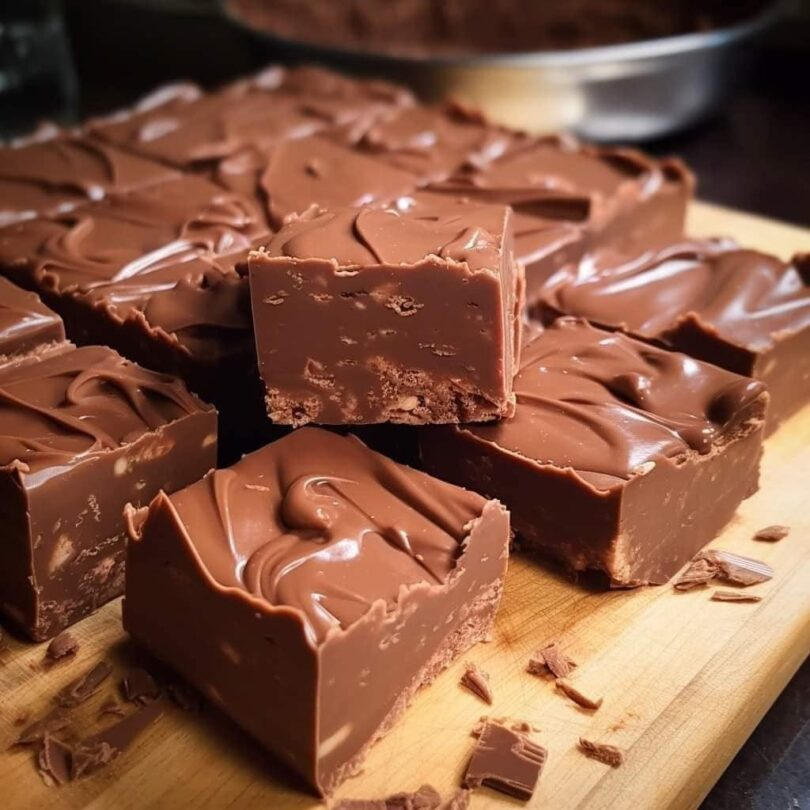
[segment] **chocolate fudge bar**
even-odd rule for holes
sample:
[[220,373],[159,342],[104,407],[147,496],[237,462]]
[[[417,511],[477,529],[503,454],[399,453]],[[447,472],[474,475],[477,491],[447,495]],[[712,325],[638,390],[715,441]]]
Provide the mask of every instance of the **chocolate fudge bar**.
[[630,257],[603,250],[555,274],[544,287],[532,314],[545,322],[561,314],[581,316],[605,328],[620,329],[642,339],[654,341],[735,372],[762,380],[768,387],[770,399],[767,430],[771,430],[810,401],[810,257],[798,254],[790,264],[758,251],[742,249],[730,242],[716,241],[680,243]]
[[392,727],[415,693],[468,648],[488,636],[500,596],[507,560],[509,517],[502,505],[399,465],[365,447],[358,439],[304,427],[173,495],[158,494],[149,507],[131,515],[131,541],[128,546],[124,625],[128,632],[158,658],[175,668],[260,742],[304,778],[320,794],[327,794],[360,768],[368,748]]
[[0,609],[19,630],[34,640],[46,640],[123,591],[125,531],[123,512],[126,503],[146,504],[161,488],[171,492],[197,480],[215,464],[217,436],[216,412],[189,393],[179,380],[139,368],[105,347],[86,347],[64,352],[36,363],[13,366],[0,371]]
[[414,424],[492,420],[513,413],[512,379],[519,351],[522,269],[514,260],[509,208],[469,206],[467,211],[452,203],[428,218],[388,208],[345,209],[303,216],[288,224],[262,249],[249,256],[251,295],[260,373],[266,384],[268,415],[277,424],[365,424],[387,422]]
[[512,145],[498,159],[468,163],[447,179],[426,186],[430,191],[464,197],[477,201],[511,205],[515,213],[516,256],[527,266],[527,303],[532,304],[546,278],[563,265],[579,259],[584,251],[595,245],[642,250],[682,238],[687,204],[692,195],[693,179],[682,163],[673,159],[657,161],[634,150],[602,148],[582,145],[569,136],[551,136],[540,138],[515,138]]
[[8,364],[17,362],[26,357],[41,357],[70,346],[66,343],[63,323],[60,317],[44,305],[36,294],[25,291],[8,281],[0,277],[0,368]]
[[133,155],[93,138],[55,131],[43,139],[35,139],[16,145],[0,147],[0,226],[27,219],[64,213],[86,202],[101,199],[109,193],[123,193],[177,177],[176,172],[158,163]]
[[524,546],[558,558],[573,570],[594,569],[605,573],[614,587],[664,582],[727,524],[741,500],[756,492],[767,396],[765,385],[678,353],[657,348],[619,333],[601,331],[577,319],[561,318],[524,347],[515,384],[518,404],[514,418],[496,424],[428,428],[422,432],[421,453],[427,471],[503,501],[510,510],[517,535]]

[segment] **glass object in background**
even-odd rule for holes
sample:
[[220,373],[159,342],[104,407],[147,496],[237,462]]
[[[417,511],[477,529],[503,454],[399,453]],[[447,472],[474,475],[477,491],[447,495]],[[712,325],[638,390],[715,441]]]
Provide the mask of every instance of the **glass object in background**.
[[0,5],[0,140],[31,132],[41,121],[53,121],[64,124],[74,122],[76,113],[77,84],[69,45],[63,21],[61,0],[1,0]]

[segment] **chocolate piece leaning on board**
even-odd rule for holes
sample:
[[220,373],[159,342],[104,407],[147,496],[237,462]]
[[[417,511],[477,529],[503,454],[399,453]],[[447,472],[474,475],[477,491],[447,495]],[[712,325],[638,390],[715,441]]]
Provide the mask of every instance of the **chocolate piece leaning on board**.
[[427,216],[385,208],[345,209],[300,217],[283,228],[264,249],[249,256],[251,294],[260,372],[267,387],[267,413],[276,424],[364,424],[386,422],[417,424],[491,420],[510,415],[514,409],[512,379],[519,353],[522,270],[513,257],[510,211],[505,207],[448,205],[445,212]]
[[531,314],[546,322],[561,314],[580,316],[605,328],[622,330],[634,336],[664,345],[733,372],[758,379],[766,383],[771,398],[766,433],[810,401],[810,255],[799,254],[789,263],[758,251],[738,248],[733,242],[719,241],[683,242],[640,254],[622,254],[600,250],[577,264],[563,268],[548,280]]
[[359,769],[368,748],[394,724],[415,693],[468,648],[489,635],[503,585],[509,536],[509,515],[501,505],[398,464],[369,450],[358,439],[304,427],[173,495],[160,494],[148,508],[131,514],[123,624],[132,637],[194,684],[236,722],[306,779],[318,794],[326,794]]
[[0,367],[26,359],[46,356],[51,353],[71,348],[65,340],[65,333],[62,319],[54,312],[44,305],[36,294],[23,290],[10,282],[0,277]]
[[515,385],[518,405],[513,419],[495,424],[426,428],[421,435],[421,453],[427,471],[501,500],[510,508],[514,529],[524,548],[555,557],[575,571],[591,569],[605,573],[613,586],[624,587],[665,582],[725,526],[741,501],[757,491],[767,394],[763,384],[679,354],[654,347],[621,334],[596,329],[577,319],[562,317],[524,347]]
[[564,264],[577,260],[586,250],[595,245],[609,245],[618,249],[644,249],[664,244],[683,237],[687,203],[691,199],[694,180],[684,165],[675,159],[655,160],[635,150],[598,147],[581,144],[570,136],[550,136],[538,138],[515,138],[510,148],[494,160],[471,162],[445,180],[427,185],[427,191],[468,198],[473,201],[512,205],[515,216],[516,255],[527,267],[527,303],[532,304],[547,277]]
[[217,437],[216,412],[188,392],[179,380],[142,369],[105,347],[85,347],[58,354],[35,363],[12,366],[0,372],[0,524],[4,540],[0,545],[0,609],[19,630],[36,641],[49,638],[122,592],[125,536],[123,510],[127,502],[146,504],[161,488],[171,492],[198,479],[215,464]]

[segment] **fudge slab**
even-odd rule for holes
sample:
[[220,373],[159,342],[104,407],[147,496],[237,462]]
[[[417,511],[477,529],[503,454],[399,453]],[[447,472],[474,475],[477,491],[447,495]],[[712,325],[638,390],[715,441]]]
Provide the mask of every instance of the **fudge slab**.
[[59,348],[66,346],[64,326],[61,318],[42,303],[36,294],[23,290],[0,276],[0,368],[10,363],[16,362],[28,356],[41,356]]
[[123,591],[125,532],[123,510],[127,502],[145,504],[161,489],[172,491],[199,479],[215,464],[217,437],[216,412],[188,392],[179,380],[139,368],[106,347],[87,347],[67,351],[36,363],[13,366],[0,372],[0,609],[20,631],[36,641],[49,638]]
[[490,161],[468,163],[445,180],[429,184],[426,188],[431,191],[469,198],[476,201],[511,205],[515,213],[516,254],[527,267],[527,303],[533,303],[539,288],[550,274],[566,263],[576,260],[593,245],[609,245],[619,249],[644,249],[682,239],[687,205],[692,194],[693,179],[682,163],[673,159],[657,161],[634,150],[603,148],[583,145],[569,136],[516,138],[500,157]]
[[546,322],[561,314],[580,316],[606,328],[620,329],[642,339],[654,341],[735,372],[764,381],[771,395],[766,433],[810,401],[810,256],[797,254],[789,264],[759,251],[742,249],[727,241],[684,242],[631,256],[601,250],[578,264],[564,268],[549,279],[532,311],[532,316]]
[[266,383],[268,415],[277,424],[365,424],[387,422],[414,424],[493,420],[513,412],[512,378],[519,353],[522,269],[514,260],[509,208],[472,206],[465,210],[452,203],[429,217],[389,208],[346,209],[301,217],[284,227],[263,250],[252,252],[249,258],[252,307],[260,374]]
[[304,427],[171,496],[160,493],[147,509],[132,514],[123,615],[126,630],[153,654],[172,666],[321,794],[328,794],[343,780],[359,770],[367,748],[394,724],[415,693],[473,644],[488,637],[501,592],[508,554],[509,516],[499,503],[437,480],[374,453],[355,438]]
[[110,193],[123,193],[177,177],[176,172],[158,163],[128,153],[95,139],[57,131],[47,137],[0,148],[0,226],[27,219],[64,213],[84,203],[101,199]]
[[605,573],[614,587],[665,582],[729,521],[740,502],[757,490],[763,424],[768,397],[763,384],[678,353],[657,348],[619,333],[596,329],[577,319],[561,318],[524,347],[515,385],[518,403],[514,418],[497,424],[423,429],[420,452],[427,471],[503,501],[511,511],[515,530],[524,547],[556,557],[573,570],[593,569]]

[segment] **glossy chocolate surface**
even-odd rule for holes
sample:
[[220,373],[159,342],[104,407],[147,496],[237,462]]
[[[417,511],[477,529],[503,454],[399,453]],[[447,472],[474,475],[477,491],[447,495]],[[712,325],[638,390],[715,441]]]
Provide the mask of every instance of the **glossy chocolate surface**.
[[64,341],[66,336],[61,318],[43,304],[37,295],[23,290],[5,279],[0,278],[0,365],[30,353],[39,351]]
[[451,202],[428,213],[379,208],[347,209],[301,217],[285,226],[262,251],[252,253],[249,259],[254,320],[260,369],[268,389],[268,412],[275,422],[299,424],[309,421],[331,424],[397,421],[406,423],[484,421],[512,411],[511,376],[518,350],[518,320],[523,277],[513,258],[510,215],[505,207],[462,206]]

